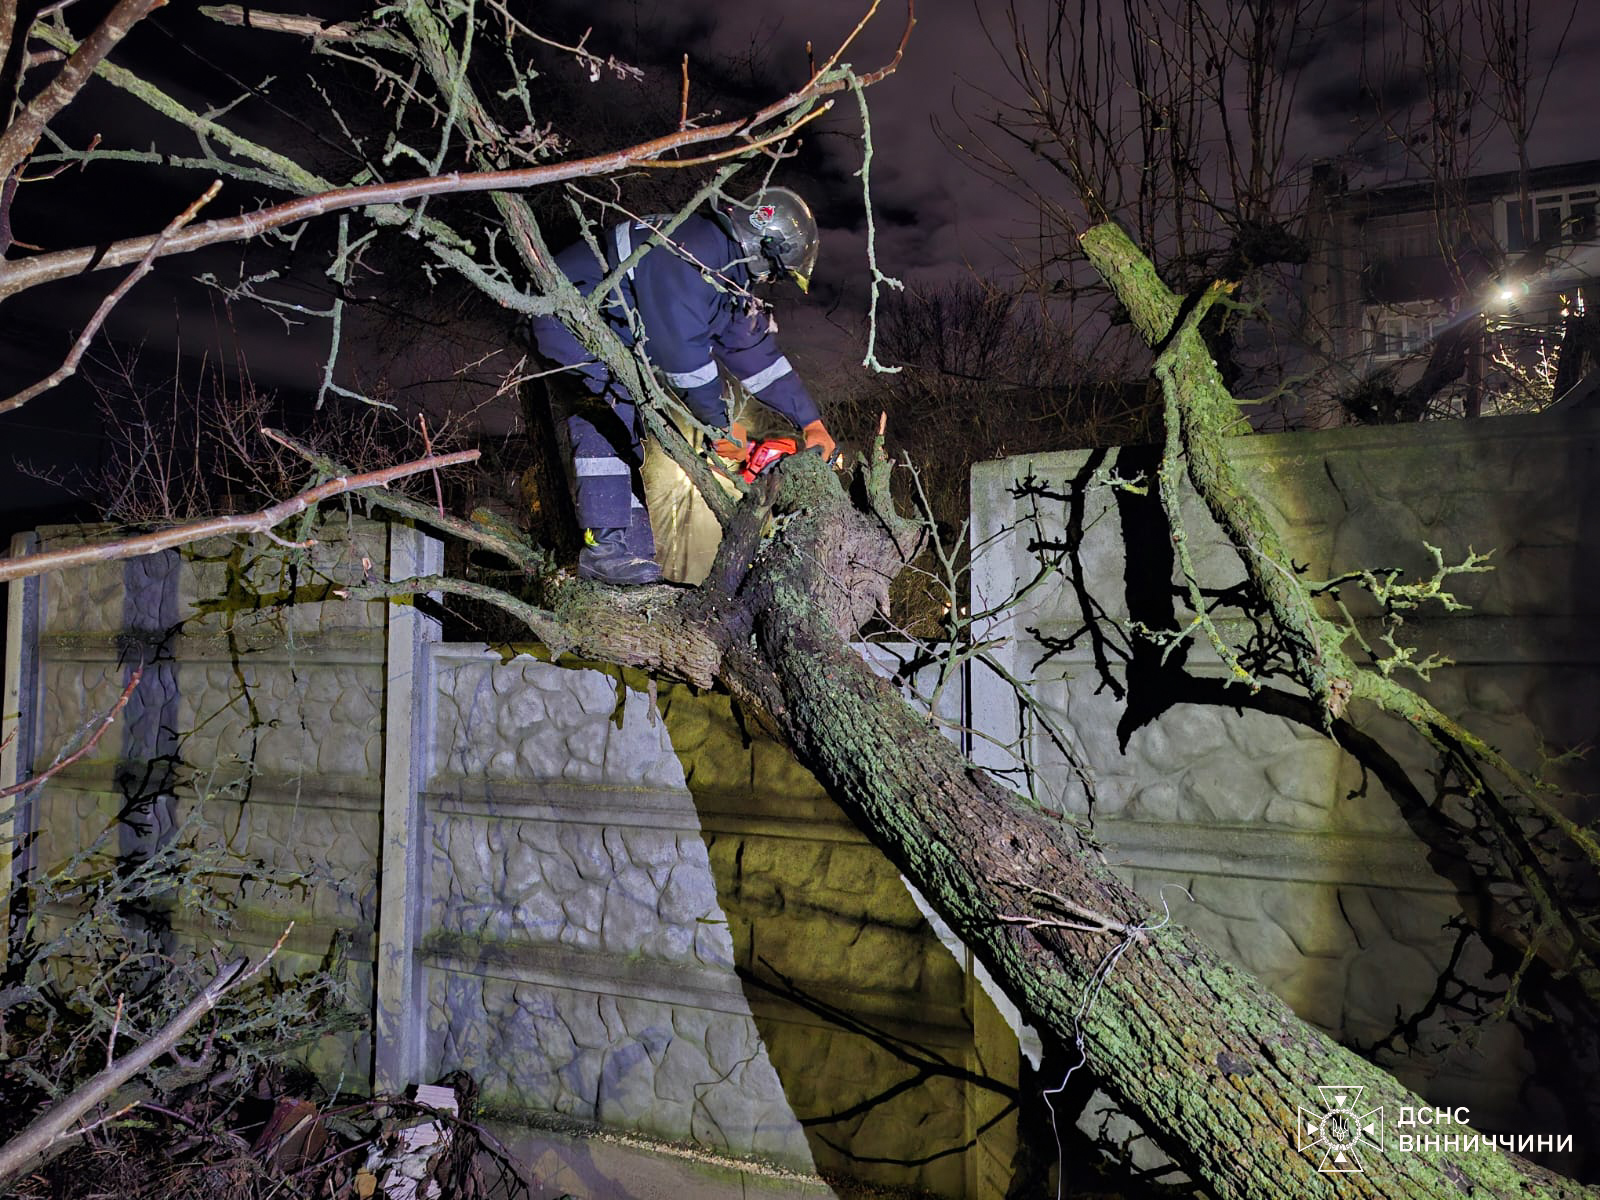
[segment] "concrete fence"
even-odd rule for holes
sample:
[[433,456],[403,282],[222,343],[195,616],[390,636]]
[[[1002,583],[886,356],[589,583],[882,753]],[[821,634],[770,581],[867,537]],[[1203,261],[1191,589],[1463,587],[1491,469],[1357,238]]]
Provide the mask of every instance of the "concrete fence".
[[[348,948],[354,996],[372,1012],[371,1033],[320,1044],[310,1062],[324,1082],[392,1089],[464,1069],[476,1078],[482,1103],[556,1196],[741,1195],[754,1169],[774,1194],[849,1196],[852,1180],[890,1182],[949,1197],[1002,1194],[1015,1152],[1015,1119],[1005,1114],[1019,1079],[1015,1037],[928,924],[897,874],[783,750],[748,731],[725,699],[671,687],[642,691],[611,672],[566,669],[482,644],[448,644],[418,607],[326,599],[329,581],[434,570],[440,546],[412,529],[336,519],[322,526],[311,560],[292,567],[267,543],[223,542],[21,582],[12,588],[6,712],[25,716],[6,760],[7,779],[28,777],[113,703],[136,667],[144,670],[124,721],[92,752],[50,780],[19,815],[31,870],[49,869],[113,827],[108,853],[172,834],[198,807],[204,833],[245,859],[313,874],[310,890],[244,892],[231,938],[259,954],[296,922],[277,964],[285,974],[318,966],[336,945]],[[21,551],[83,536],[57,528],[18,541]],[[184,912],[173,913],[178,935],[199,936]]]
[[[355,987],[373,1012],[372,1035],[328,1041],[312,1058],[325,1080],[393,1087],[464,1068],[552,1191],[587,1196],[742,1194],[759,1162],[774,1194],[851,1195],[847,1176],[959,1198],[1004,1195],[1019,1145],[1010,1099],[1023,1075],[1016,1040],[962,959],[939,940],[897,875],[785,753],[749,731],[726,700],[674,688],[645,691],[606,671],[562,669],[510,650],[444,642],[421,609],[332,600],[326,581],[429,570],[438,546],[410,529],[329,521],[309,562],[287,566],[281,549],[231,541],[12,585],[0,785],[36,771],[118,695],[136,664],[148,664],[118,734],[50,781],[19,815],[30,871],[48,869],[134,808],[145,817],[121,845],[167,835],[193,810],[241,856],[315,872],[309,892],[245,896],[235,937],[261,951],[295,920],[281,968],[314,967],[336,942],[349,945]],[[1040,552],[1064,551],[1058,575],[990,622],[1005,669],[1032,687],[1094,782],[1093,802],[1060,747],[991,674],[971,680],[971,722],[1000,741],[1024,737],[1041,800],[1091,816],[1132,882],[1281,992],[1309,1020],[1362,1045],[1386,1039],[1400,1017],[1423,1010],[1454,949],[1459,900],[1375,776],[1304,723],[1214,704],[1178,678],[1219,679],[1222,668],[1196,643],[1162,658],[1135,630],[1181,621],[1169,535],[1137,481],[1153,459],[1135,450],[986,463],[973,475],[975,606],[1003,600],[1036,576]],[[1600,733],[1600,557],[1595,556],[1600,422],[1530,418],[1249,438],[1234,453],[1312,578],[1370,565],[1427,568],[1426,540],[1451,559],[1494,547],[1497,571],[1454,581],[1470,612],[1409,618],[1406,641],[1454,655],[1423,690],[1521,762]],[[1549,1048],[1496,1021],[1463,1038],[1437,1010],[1421,1022],[1421,1046],[1383,1059],[1433,1102],[1469,1105],[1482,1129],[1572,1132],[1574,1111]],[[1241,642],[1255,633],[1230,591],[1243,572],[1206,515],[1190,503],[1188,530],[1221,630]],[[1418,781],[1434,764],[1407,731],[1355,714]],[[1577,763],[1561,779],[1576,792],[1597,792],[1595,766]],[[1469,945],[1459,969],[1482,980],[1490,964]],[[999,768],[1015,765],[977,738],[972,753]],[[18,550],[82,535],[46,529]]]
[[[1170,650],[1136,631],[1180,627],[1192,616],[1153,484],[1154,451],[1123,450],[1010,459],[981,465],[973,474],[974,604],[980,609],[1014,593],[1060,551],[1060,582],[1034,590],[988,625],[1006,669],[1031,685],[1094,782],[1093,803],[1039,722],[1026,730],[1043,801],[1093,816],[1096,830],[1135,885],[1289,999],[1299,1014],[1350,1043],[1371,1047],[1388,1039],[1400,1021],[1421,1013],[1418,1049],[1378,1057],[1432,1101],[1468,1105],[1482,1129],[1544,1133],[1593,1128],[1574,1065],[1594,1048],[1522,1037],[1515,1021],[1485,1020],[1463,1035],[1430,1000],[1456,945],[1461,902],[1373,768],[1342,752],[1315,726],[1269,712],[1205,702],[1206,689],[1229,676],[1202,634]],[[1453,612],[1429,604],[1408,615],[1395,641],[1454,659],[1425,681],[1398,674],[1517,762],[1538,769],[1544,756],[1595,744],[1600,728],[1600,423],[1594,416],[1527,417],[1246,437],[1230,453],[1311,581],[1358,568],[1401,567],[1410,581],[1432,574],[1431,543],[1450,564],[1491,549],[1494,571],[1454,577],[1446,584],[1469,609]],[[1182,509],[1198,578],[1220,631],[1241,647],[1262,634],[1238,603],[1242,561],[1192,493]],[[1433,799],[1434,755],[1411,730],[1358,707],[1349,715]],[[1594,819],[1600,767],[1591,756],[1550,768],[1573,816]],[[1009,689],[982,675],[973,682],[974,712],[1003,715],[995,730],[1008,737],[1021,727]],[[1387,655],[1373,611],[1348,586],[1342,590],[1364,638]],[[1468,941],[1457,969],[1470,982],[1484,982],[1492,967],[1481,945]],[[1295,689],[1275,677],[1262,696]]]

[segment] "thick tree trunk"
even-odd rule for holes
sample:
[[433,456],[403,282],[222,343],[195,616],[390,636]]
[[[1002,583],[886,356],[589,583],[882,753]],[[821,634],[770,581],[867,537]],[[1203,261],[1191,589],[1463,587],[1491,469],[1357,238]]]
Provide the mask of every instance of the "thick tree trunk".
[[[886,597],[887,583],[913,552],[920,532],[892,512],[885,463],[845,487],[817,455],[801,453],[764,475],[737,506],[705,585],[691,591],[666,586],[620,590],[557,579],[548,609],[516,608],[555,654],[634,667],[704,686],[719,682],[791,749],[971,948],[1031,1024],[1087,1070],[1215,1197],[1594,1198],[1598,1193],[1479,1142],[1466,1127],[1416,1127],[1415,1135],[1474,1139],[1471,1149],[1400,1150],[1392,1138],[1401,1110],[1434,1111],[1390,1076],[1304,1023],[1266,988],[1142,900],[1109,869],[1100,846],[1071,820],[1039,810],[980,771],[848,647],[849,637]],[[1351,1116],[1380,1111],[1385,1149],[1357,1148],[1365,1173],[1322,1174],[1326,1147],[1301,1150],[1299,1114],[1320,1117],[1330,1107],[1321,1086],[1360,1087]],[[538,567],[539,556],[399,498],[379,493],[374,501]],[[428,590],[452,582],[431,579],[388,585],[380,590]],[[374,584],[349,588],[352,597],[381,594]]]
[[953,745],[864,665],[840,634],[856,584],[871,590],[894,551],[889,520],[857,510],[813,455],[786,463],[769,515],[752,502],[742,506],[709,593],[693,598],[726,648],[718,677],[766,720],[980,958],[1030,1022],[1068,1051],[1080,1044],[1089,1069],[1171,1154],[1217,1197],[1550,1197],[1594,1194],[1568,1181],[1496,1151],[1363,1151],[1366,1173],[1321,1174],[1322,1154],[1297,1149],[1297,1109],[1320,1114],[1329,1106],[1318,1085],[1360,1085],[1359,1112],[1381,1109],[1389,1132],[1402,1107],[1433,1111],[1391,1077],[1302,1022],[1266,988],[1152,909],[1110,871],[1098,845],[1070,821],[1038,810],[964,760]]
[[[764,475],[737,506],[704,586],[614,589],[557,579],[547,610],[522,606],[530,626],[558,653],[728,688],[757,720],[782,739],[966,942],[1032,1025],[1085,1068],[1215,1197],[1590,1198],[1600,1194],[1478,1142],[1466,1127],[1419,1127],[1415,1134],[1456,1138],[1451,1148],[1399,1149],[1392,1137],[1401,1110],[1434,1111],[1387,1074],[1302,1022],[1267,989],[1147,904],[1112,873],[1098,844],[1070,820],[1037,809],[981,772],[849,648],[848,638],[886,597],[888,582],[911,555],[920,533],[892,512],[885,463],[845,487],[817,455],[801,453]],[[1377,1112],[1385,1149],[1356,1148],[1366,1172],[1322,1173],[1327,1146],[1300,1149],[1300,1112],[1319,1118],[1330,1107],[1323,1086],[1362,1088],[1350,1117]],[[378,495],[376,502],[485,545],[495,539],[398,498]],[[538,557],[508,544],[501,551],[535,570]],[[389,584],[386,589],[429,590],[447,580]],[[377,594],[368,585],[349,589],[351,596]]]

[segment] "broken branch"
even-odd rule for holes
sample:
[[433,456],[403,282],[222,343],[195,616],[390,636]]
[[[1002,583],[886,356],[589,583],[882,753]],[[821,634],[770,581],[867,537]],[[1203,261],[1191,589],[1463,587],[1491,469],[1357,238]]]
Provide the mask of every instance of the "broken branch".
[[274,946],[255,965],[246,969],[247,960],[241,957],[224,966],[212,981],[157,1033],[131,1053],[106,1068],[27,1126],[21,1133],[0,1148],[0,1182],[9,1181],[43,1157],[56,1142],[82,1134],[86,1127],[74,1128],[83,1117],[134,1076],[176,1047],[181,1038],[230,992],[254,979],[276,955],[294,926],[292,922]]
[[[216,517],[126,539],[88,545],[17,558],[0,559],[0,581],[93,563],[143,556],[214,536],[265,531],[329,498],[357,490],[382,487],[396,480],[434,469],[474,462],[480,457],[477,449],[427,457],[364,474],[337,477],[251,514]],[[271,438],[271,431],[263,430]]]

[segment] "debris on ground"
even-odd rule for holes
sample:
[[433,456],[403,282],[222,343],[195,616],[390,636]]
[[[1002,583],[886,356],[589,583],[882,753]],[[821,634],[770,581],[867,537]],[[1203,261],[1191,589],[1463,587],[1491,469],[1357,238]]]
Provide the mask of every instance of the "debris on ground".
[[303,1075],[265,1071],[248,1088],[215,1089],[199,1083],[182,1094],[141,1098],[117,1118],[95,1127],[16,1183],[8,1194],[21,1200],[81,1200],[113,1194],[123,1200],[344,1200],[530,1200],[534,1182],[493,1136],[474,1122],[477,1085],[462,1071],[403,1096],[327,1096]]

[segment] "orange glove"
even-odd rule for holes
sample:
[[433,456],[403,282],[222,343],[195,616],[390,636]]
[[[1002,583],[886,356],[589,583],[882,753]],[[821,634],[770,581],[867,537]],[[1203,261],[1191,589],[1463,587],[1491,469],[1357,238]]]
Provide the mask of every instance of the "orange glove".
[[748,434],[744,426],[736,421],[730,424],[728,438],[717,439],[714,443],[714,448],[719,456],[731,463],[738,464],[745,462],[749,453]]
[[832,461],[837,451],[836,443],[826,429],[822,421],[818,419],[803,427],[804,443],[806,448],[820,447],[825,461]]

